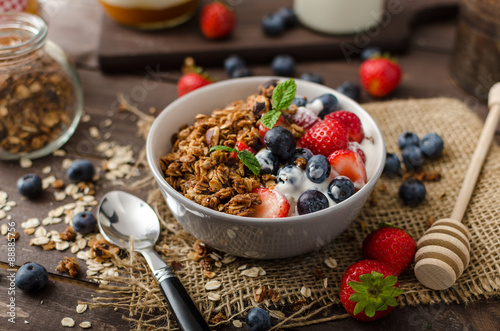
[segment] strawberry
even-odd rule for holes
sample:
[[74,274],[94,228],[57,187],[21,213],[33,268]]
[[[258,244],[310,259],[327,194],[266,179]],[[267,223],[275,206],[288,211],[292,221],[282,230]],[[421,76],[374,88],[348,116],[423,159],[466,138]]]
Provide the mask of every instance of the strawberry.
[[309,129],[315,124],[321,120],[320,117],[317,116],[315,112],[310,109],[303,107],[299,107],[296,112],[296,113],[292,115],[292,119],[295,124],[301,127],[305,130]]
[[252,190],[252,193],[258,194],[262,202],[261,204],[257,206],[255,210],[254,217],[265,218],[281,218],[287,216],[290,208],[290,205],[287,199],[281,192],[262,187],[259,187]]
[[300,146],[310,149],[313,154],[321,154],[328,157],[332,153],[337,150],[347,148],[349,140],[348,132],[345,127],[340,121],[333,119],[321,121],[313,125],[302,137],[299,142]]
[[378,229],[371,233],[364,239],[362,249],[364,258],[375,260],[385,263],[391,267],[396,275],[401,274],[413,261],[416,249],[415,240],[403,230],[395,227],[389,223],[381,223]]
[[[265,135],[270,129],[266,127],[261,123],[259,121],[259,126],[260,140],[263,145],[264,145],[264,137]],[[276,122],[273,127],[280,126],[284,127],[288,127],[287,122],[286,124],[285,118],[281,115]]]
[[396,298],[403,292],[399,288],[398,279],[391,268],[381,262],[372,260],[363,260],[353,264],[347,268],[341,280],[340,289],[340,299],[342,304],[349,314],[355,318],[362,321],[370,321],[378,319],[388,314],[394,307],[398,305]]
[[221,2],[215,1],[204,6],[201,12],[200,23],[202,34],[209,39],[222,39],[228,37],[234,30],[236,23],[236,15],[226,5]]
[[179,97],[185,94],[203,86],[213,83],[208,74],[204,72],[202,68],[196,66],[193,58],[187,57],[184,62],[182,69],[183,74],[177,83],[177,91]]
[[359,154],[364,164],[366,164],[366,156],[360,144],[356,142],[352,141],[348,143],[348,149],[355,152]]
[[389,95],[399,84],[401,77],[401,69],[399,65],[387,58],[381,57],[375,57],[367,60],[362,63],[359,70],[360,79],[362,85],[369,94],[375,97],[383,97]]
[[357,115],[351,112],[343,110],[338,110],[340,111],[335,111],[329,114],[324,117],[326,119],[335,119],[341,121],[347,129],[349,136],[349,140],[361,143],[364,138],[364,134],[361,122]]
[[[257,152],[255,149],[255,148],[249,146],[242,141],[237,141],[235,145],[235,149],[239,150],[237,151],[242,151],[244,150],[249,152],[255,155]],[[230,155],[231,158],[233,158],[237,159],[237,153],[235,152],[231,152]]]
[[367,179],[366,172],[363,160],[359,154],[350,150],[345,149],[341,149],[336,151],[329,155],[328,159],[330,164],[332,167],[332,173],[337,176],[346,176],[353,182],[356,189],[360,189],[366,183]]
[[194,73],[188,73],[183,75],[179,80],[177,84],[177,89],[179,97],[198,88],[213,83],[200,74],[192,72]]

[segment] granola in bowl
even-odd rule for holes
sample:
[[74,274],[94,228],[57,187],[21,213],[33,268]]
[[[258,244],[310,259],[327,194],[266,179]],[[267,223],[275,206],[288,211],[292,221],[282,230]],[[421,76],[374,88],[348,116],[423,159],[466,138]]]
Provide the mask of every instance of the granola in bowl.
[[367,180],[365,164],[371,142],[369,137],[365,137],[361,123],[355,114],[347,111],[340,111],[337,98],[332,94],[325,94],[309,99],[295,96],[296,89],[295,80],[282,81],[270,80],[259,85],[255,93],[214,110],[211,114],[197,114],[192,125],[186,125],[173,135],[171,151],[160,158],[161,171],[166,182],[185,197],[202,206],[231,215],[272,218],[300,215],[325,209],[347,199],[364,186]]

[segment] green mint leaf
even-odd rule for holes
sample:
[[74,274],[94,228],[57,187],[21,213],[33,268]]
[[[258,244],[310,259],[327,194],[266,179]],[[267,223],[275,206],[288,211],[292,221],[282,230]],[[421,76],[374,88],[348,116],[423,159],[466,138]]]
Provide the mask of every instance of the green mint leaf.
[[258,161],[255,156],[250,152],[244,150],[242,151],[237,151],[237,155],[240,160],[251,170],[254,175],[258,175],[260,172],[260,165]]
[[281,112],[277,110],[270,110],[261,117],[261,122],[263,126],[269,129],[272,129],[278,120],[281,115]]
[[219,146],[214,146],[210,148],[209,153],[216,150],[224,150],[230,152],[237,152],[237,149],[232,148],[230,147],[218,145]]
[[276,86],[273,92],[272,99],[272,104],[274,109],[279,110],[286,110],[291,104],[295,96],[296,90],[296,84],[293,78],[283,82]]

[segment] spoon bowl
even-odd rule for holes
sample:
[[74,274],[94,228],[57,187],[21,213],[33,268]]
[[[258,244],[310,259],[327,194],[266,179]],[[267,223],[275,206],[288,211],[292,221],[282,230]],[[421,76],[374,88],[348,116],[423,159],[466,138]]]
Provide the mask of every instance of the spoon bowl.
[[141,253],[144,257],[157,281],[164,296],[181,330],[192,331],[204,331],[209,330],[208,325],[180,281],[175,275],[171,269],[154,250],[154,245],[160,234],[160,222],[155,212],[147,203],[131,194],[121,191],[110,191],[103,197],[98,208],[98,227],[103,237],[111,243],[122,248],[134,247],[134,251]]

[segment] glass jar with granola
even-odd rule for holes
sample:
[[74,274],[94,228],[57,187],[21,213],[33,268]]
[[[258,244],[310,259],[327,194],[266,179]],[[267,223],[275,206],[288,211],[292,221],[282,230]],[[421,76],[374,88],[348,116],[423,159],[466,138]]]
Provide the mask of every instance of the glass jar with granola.
[[46,40],[47,30],[47,25],[40,17],[26,13],[6,13],[0,15],[0,160],[14,160],[23,157],[31,159],[44,156],[61,147],[73,134],[79,122],[82,113],[83,103],[82,88],[76,72],[70,64],[63,50],[51,41]]

